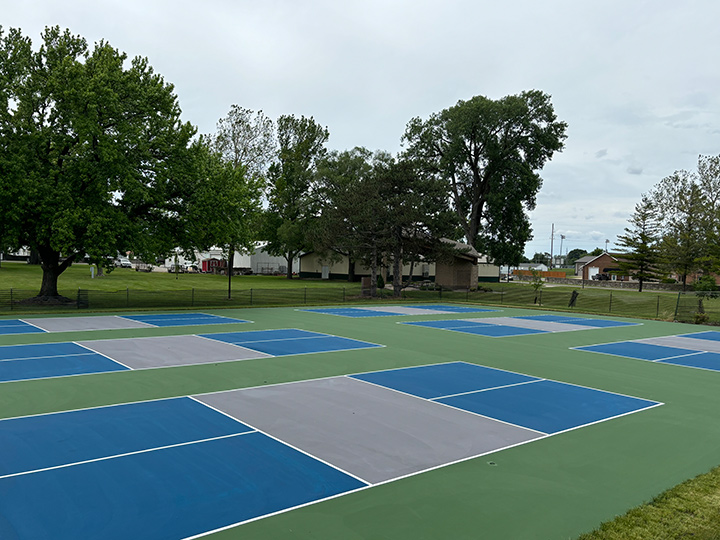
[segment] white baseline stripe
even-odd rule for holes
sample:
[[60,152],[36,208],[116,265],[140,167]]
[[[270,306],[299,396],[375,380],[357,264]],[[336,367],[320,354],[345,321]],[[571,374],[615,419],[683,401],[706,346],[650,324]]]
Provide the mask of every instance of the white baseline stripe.
[[27,475],[53,470],[71,467],[91,463],[109,460],[128,456],[135,455],[184,446],[245,435],[255,433],[252,431],[238,433],[198,440],[185,442],[135,451],[92,459],[69,463],[34,470],[18,472],[0,476],[1,479]]

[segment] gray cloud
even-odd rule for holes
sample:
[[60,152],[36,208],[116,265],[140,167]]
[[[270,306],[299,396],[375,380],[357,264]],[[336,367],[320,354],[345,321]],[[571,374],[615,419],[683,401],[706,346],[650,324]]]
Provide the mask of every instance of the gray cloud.
[[496,98],[534,88],[550,93],[558,118],[569,124],[566,148],[540,172],[546,182],[531,217],[536,238],[527,247],[526,252],[548,251],[550,225],[578,232],[564,244],[570,248],[597,248],[597,240],[613,239],[621,232],[639,197],[663,177],[679,169],[694,170],[698,154],[717,154],[720,144],[720,66],[714,58],[720,42],[715,23],[720,16],[720,2],[701,0],[688,4],[662,0],[647,4],[611,0],[598,4],[561,0],[500,2],[461,0],[443,2],[370,0],[357,4],[327,0],[252,2],[248,0],[166,0],[144,1],[36,0],[32,2],[4,2],[2,27],[20,27],[37,44],[44,25],[60,25],[86,37],[91,43],[103,39],[132,56],[147,56],[154,69],[175,85],[185,119],[198,126],[201,133],[209,133],[234,103],[277,117],[281,114],[312,115],[330,130],[330,147],[343,150],[357,145],[397,152],[406,123],[414,116],[424,117],[478,94]]

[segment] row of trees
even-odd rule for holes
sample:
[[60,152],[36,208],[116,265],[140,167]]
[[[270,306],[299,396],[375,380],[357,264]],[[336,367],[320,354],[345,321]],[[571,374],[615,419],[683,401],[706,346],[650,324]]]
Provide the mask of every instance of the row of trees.
[[643,282],[661,279],[670,275],[676,275],[685,286],[692,277],[701,289],[704,285],[714,288],[715,280],[713,276],[720,272],[720,156],[706,156],[700,155],[696,171],[679,170],[662,180],[642,197],[629,221],[630,226],[618,238],[618,245],[623,248],[623,254],[619,264],[625,273],[632,275],[639,281],[641,291]]
[[392,260],[398,280],[402,261],[447,257],[447,246],[439,238],[463,239],[501,264],[517,264],[531,235],[527,211],[533,209],[542,182],[538,171],[564,144],[566,124],[557,120],[548,95],[534,90],[496,100],[478,96],[423,119],[411,119],[403,136],[404,151],[397,156],[360,148],[342,152],[326,150],[329,132],[311,117],[287,115],[273,121],[262,113],[233,106],[212,135],[198,135],[195,127],[182,120],[175,90],[142,58],[131,59],[102,40],[91,48],[83,38],[57,28],[47,28],[38,49],[18,30],[0,31],[0,251],[29,247],[39,255],[44,273],[39,297],[57,297],[57,277],[71,264],[86,256],[98,263],[126,251],[150,260],[179,248],[187,253],[219,244],[231,255],[258,240],[268,241],[267,250],[288,259],[288,277],[292,276],[292,261],[301,251],[316,250],[330,258],[342,255],[376,270],[381,260]]

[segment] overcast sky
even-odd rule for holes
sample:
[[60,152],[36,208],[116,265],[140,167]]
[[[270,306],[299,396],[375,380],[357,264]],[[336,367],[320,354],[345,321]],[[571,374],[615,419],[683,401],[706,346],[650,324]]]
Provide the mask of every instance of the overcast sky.
[[525,253],[550,251],[551,227],[555,225],[554,253],[568,250],[613,247],[641,195],[675,170],[696,168],[698,154],[720,155],[720,31],[720,2],[709,0],[596,1],[560,0],[445,0],[441,1],[243,0],[0,0],[0,26],[18,27],[37,44],[44,26],[57,25],[94,42],[104,39],[130,56],[146,56],[155,70],[175,85],[185,120],[209,134],[233,104],[264,112],[273,119],[283,114],[310,115],[330,130],[329,148],[341,150],[359,146],[398,153],[406,124],[414,116],[424,117],[479,94],[494,99],[534,88],[550,94],[558,118],[569,124],[566,146],[540,173],[544,179],[536,210],[531,213],[534,235]]

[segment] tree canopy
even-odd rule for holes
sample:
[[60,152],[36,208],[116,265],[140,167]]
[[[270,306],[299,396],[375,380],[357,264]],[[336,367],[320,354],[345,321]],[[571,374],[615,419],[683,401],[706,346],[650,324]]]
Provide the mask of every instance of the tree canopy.
[[165,254],[188,236],[185,224],[188,196],[194,188],[192,139],[196,128],[180,120],[180,109],[171,84],[155,73],[146,59],[137,57],[128,62],[126,56],[102,40],[91,49],[84,39],[56,27],[45,29],[40,47],[34,51],[31,40],[15,28],[0,34],[0,248],[12,250],[27,246],[40,255],[44,274],[40,296],[57,296],[57,277],[73,262],[87,255],[94,259],[103,259],[128,250],[145,255]]
[[432,115],[426,121],[416,117],[408,123],[403,139],[407,147],[407,156],[419,162],[426,171],[443,179],[468,243],[500,264],[519,264],[526,243],[532,236],[527,211],[534,209],[542,180],[538,173],[554,153],[562,150],[567,124],[557,120],[549,95],[535,89],[495,100],[479,95]]
[[284,115],[277,120],[277,136],[279,147],[278,159],[269,167],[268,176],[270,185],[268,195],[269,206],[265,214],[264,237],[268,240],[267,249],[269,253],[285,256],[287,262],[287,278],[292,278],[293,269],[292,261],[302,251],[311,248],[306,232],[315,212],[311,193],[315,178],[316,161],[325,155],[329,132],[312,118]]

